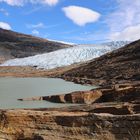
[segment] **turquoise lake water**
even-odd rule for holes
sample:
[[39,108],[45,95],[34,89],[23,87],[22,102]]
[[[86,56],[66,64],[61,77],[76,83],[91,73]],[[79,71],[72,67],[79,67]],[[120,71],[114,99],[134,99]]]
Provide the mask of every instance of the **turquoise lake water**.
[[0,78],[0,109],[5,109],[24,108],[41,108],[58,107],[62,107],[67,105],[65,104],[58,104],[52,103],[45,101],[26,101],[22,102],[17,100],[17,99],[22,98],[27,98],[39,96],[44,96],[60,94],[67,93],[75,91],[80,91],[89,90],[94,88],[96,87],[91,86],[87,86],[71,83],[73,82],[68,82],[61,79],[51,78]]

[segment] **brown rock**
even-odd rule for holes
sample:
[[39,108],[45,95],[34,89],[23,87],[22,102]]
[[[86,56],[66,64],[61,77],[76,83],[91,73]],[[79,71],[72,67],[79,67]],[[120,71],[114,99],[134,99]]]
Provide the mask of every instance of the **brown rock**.
[[126,47],[121,48],[110,53],[108,53],[98,58],[94,59],[90,61],[79,65],[75,68],[73,68],[61,74],[61,77],[67,80],[76,82],[77,83],[86,84],[87,82],[99,85],[107,85],[114,84],[124,81],[122,82],[135,81],[139,81],[140,79],[140,40],[139,40],[124,46]]
[[[0,138],[2,139],[15,140],[46,140],[50,139],[61,140],[79,140],[83,139],[88,140],[108,140],[113,139],[115,140],[129,138],[127,139],[132,139],[134,136],[138,138],[139,137],[140,125],[140,116],[139,114],[135,115],[111,115],[107,113],[94,114],[93,112],[76,110],[78,111],[67,111],[68,107],[67,109],[66,107],[64,112],[63,109],[56,109],[39,111],[35,110],[1,110],[0,113]],[[135,133],[132,132],[134,131]]]
[[56,95],[49,96],[37,97],[29,98],[19,99],[17,100],[24,101],[40,100],[44,100],[56,103],[73,103],[86,104],[90,104],[94,102],[102,96],[102,95],[101,91],[97,90],[93,91],[81,91],[73,92],[68,94]]

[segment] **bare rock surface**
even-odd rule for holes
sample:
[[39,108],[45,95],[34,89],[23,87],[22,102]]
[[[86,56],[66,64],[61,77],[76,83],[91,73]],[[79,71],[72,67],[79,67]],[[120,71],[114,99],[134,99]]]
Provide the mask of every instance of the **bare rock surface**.
[[[79,110],[75,111],[69,110],[69,112],[67,108],[63,109],[54,109],[46,110],[48,109],[32,110],[1,110],[0,113],[0,138],[2,139],[15,140],[46,140],[50,139],[61,140],[92,140],[96,139],[101,140],[109,139],[107,140],[123,139],[127,138],[131,139],[134,135],[135,137],[139,137],[140,120],[140,118],[139,114],[131,115],[132,114],[118,115],[114,115],[107,113],[100,113],[100,110],[88,111]],[[90,109],[89,105],[87,109]],[[93,112],[95,111],[96,113]]]
[[[136,138],[134,139],[139,139],[140,135],[139,133],[140,129],[140,83],[135,83],[131,84],[127,83],[125,84],[119,84],[104,88],[100,88],[89,91],[77,92],[66,94],[52,96],[40,97],[36,97],[28,99],[21,99],[22,101],[39,100],[43,100],[60,103],[79,103],[83,105],[77,105],[70,107],[57,108],[47,109],[46,108],[30,110],[31,111],[40,112],[44,112],[46,119],[50,114],[51,121],[51,125],[54,126],[50,128],[50,122],[47,118],[47,121],[43,121],[49,125],[50,132],[45,129],[45,134],[41,133],[41,135],[39,134],[39,130],[36,134],[40,136],[44,139],[52,138],[53,139],[66,139],[71,140],[69,139],[81,140],[79,139],[88,140],[116,140],[131,139]],[[56,133],[53,137],[51,133],[51,130]],[[37,126],[38,124],[37,119],[35,119]],[[41,113],[39,115],[35,114],[39,117]],[[28,111],[29,110],[23,110]],[[52,117],[53,115],[53,121]],[[34,136],[29,136],[32,137]]]

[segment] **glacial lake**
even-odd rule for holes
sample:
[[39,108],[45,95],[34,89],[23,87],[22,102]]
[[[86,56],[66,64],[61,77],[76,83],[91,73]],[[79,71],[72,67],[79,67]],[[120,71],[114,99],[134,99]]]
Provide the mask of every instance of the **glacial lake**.
[[75,91],[80,91],[89,90],[94,88],[96,87],[91,86],[87,86],[71,83],[73,82],[68,82],[61,79],[51,78],[14,78],[8,77],[6,78],[0,78],[0,109],[6,109],[25,108],[42,108],[61,107],[66,106],[66,104],[60,104],[52,103],[45,101],[26,101],[22,102],[17,100],[17,99],[22,98],[27,98],[39,96],[44,96],[60,94],[67,93]]

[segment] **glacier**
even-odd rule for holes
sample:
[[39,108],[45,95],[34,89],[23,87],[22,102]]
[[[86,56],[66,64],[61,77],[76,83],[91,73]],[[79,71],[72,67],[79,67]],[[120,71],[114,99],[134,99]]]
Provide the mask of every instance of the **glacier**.
[[2,64],[0,65],[3,66],[34,66],[38,68],[49,69],[51,69],[66,66],[73,64],[87,61],[98,57],[115,49],[120,48],[120,47],[125,45],[127,43],[121,43],[120,45],[116,45],[116,47],[112,47],[109,43],[109,45],[105,44],[93,45],[77,45],[70,48],[63,49],[48,53],[41,54],[33,56],[22,58],[15,59],[9,60]]

